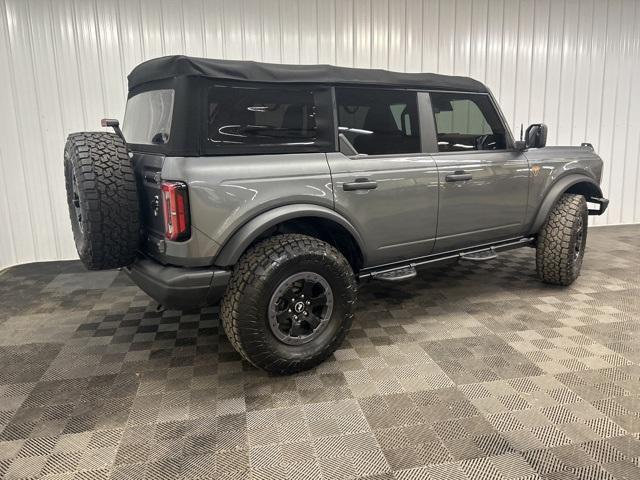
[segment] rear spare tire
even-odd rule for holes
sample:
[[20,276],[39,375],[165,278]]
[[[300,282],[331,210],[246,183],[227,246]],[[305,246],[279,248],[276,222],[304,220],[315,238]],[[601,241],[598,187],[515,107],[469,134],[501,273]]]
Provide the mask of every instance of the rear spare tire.
[[134,261],[139,242],[140,216],[134,171],[123,140],[115,134],[106,132],[81,132],[68,135],[64,153],[64,163],[67,198],[74,239],[80,259],[89,270],[98,270],[122,267],[130,264]]

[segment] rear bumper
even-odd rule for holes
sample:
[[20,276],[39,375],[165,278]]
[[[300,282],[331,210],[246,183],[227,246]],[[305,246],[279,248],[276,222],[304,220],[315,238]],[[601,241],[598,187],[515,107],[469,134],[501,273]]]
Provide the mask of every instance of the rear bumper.
[[184,268],[165,266],[153,260],[146,258],[140,258],[131,265],[125,268],[126,273],[142,290],[163,306],[179,309],[195,308],[218,303],[224,294],[231,272],[227,270],[207,268]]

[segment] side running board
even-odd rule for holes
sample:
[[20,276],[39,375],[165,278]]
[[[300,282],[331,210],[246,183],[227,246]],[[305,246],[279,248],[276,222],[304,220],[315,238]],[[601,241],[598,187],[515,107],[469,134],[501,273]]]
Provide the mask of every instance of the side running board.
[[534,237],[525,237],[523,238],[512,239],[489,246],[479,246],[475,248],[471,248],[466,251],[451,252],[447,252],[443,254],[415,259],[407,263],[392,265],[374,270],[370,270],[362,272],[358,275],[359,280],[372,279],[395,282],[406,280],[416,277],[417,273],[416,267],[448,261],[465,260],[480,262],[497,258],[498,251],[503,251],[525,246],[534,246]]
[[378,272],[372,272],[371,278],[384,281],[397,282],[413,278],[417,276],[417,271],[413,265],[410,265],[394,269]]
[[484,250],[473,252],[465,253],[461,253],[459,258],[462,260],[468,260],[472,261],[477,262],[485,261],[494,259],[498,256],[496,251],[492,246],[491,248]]

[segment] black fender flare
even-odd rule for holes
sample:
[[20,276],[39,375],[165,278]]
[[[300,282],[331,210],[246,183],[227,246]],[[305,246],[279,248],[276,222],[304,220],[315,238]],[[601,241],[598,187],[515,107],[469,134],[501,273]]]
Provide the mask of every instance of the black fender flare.
[[591,197],[602,197],[602,192],[598,183],[592,178],[583,174],[568,174],[556,180],[548,190],[540,206],[529,231],[530,234],[536,234],[542,227],[550,211],[562,195],[573,186],[582,183],[587,183],[593,193],[585,194],[587,200]]
[[247,222],[235,232],[226,242],[216,257],[214,264],[221,267],[228,267],[234,265],[253,241],[270,228],[286,221],[298,218],[311,217],[321,218],[335,222],[349,232],[355,240],[364,258],[366,255],[365,242],[354,226],[345,218],[336,212],[326,207],[312,204],[292,204],[275,208],[259,214]]

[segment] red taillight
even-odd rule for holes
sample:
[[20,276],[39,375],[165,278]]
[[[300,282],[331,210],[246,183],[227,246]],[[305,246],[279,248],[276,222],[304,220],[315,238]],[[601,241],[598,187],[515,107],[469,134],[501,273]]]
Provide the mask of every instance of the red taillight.
[[165,235],[168,240],[182,240],[189,237],[189,225],[187,188],[186,184],[179,182],[174,182],[164,181],[161,186],[165,227]]

